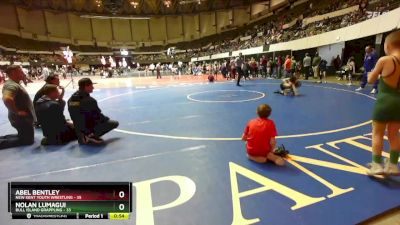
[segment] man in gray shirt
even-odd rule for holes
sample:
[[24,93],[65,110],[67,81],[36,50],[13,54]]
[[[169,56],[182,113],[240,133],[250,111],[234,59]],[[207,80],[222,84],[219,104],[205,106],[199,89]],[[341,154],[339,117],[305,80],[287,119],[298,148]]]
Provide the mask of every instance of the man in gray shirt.
[[244,61],[242,54],[243,53],[239,53],[239,55],[236,59],[235,62],[236,68],[237,74],[238,72],[237,86],[241,86],[240,84],[240,80],[241,78],[244,74],[242,69]]
[[303,72],[305,75],[305,80],[308,80],[309,74],[310,76],[311,66],[311,58],[308,53],[306,53],[304,58],[303,61],[303,66],[304,70]]
[[32,102],[27,92],[20,84],[21,81],[24,81],[25,76],[20,66],[12,65],[6,69],[6,73],[9,78],[4,85],[2,91],[3,97],[3,101],[8,110],[8,118],[12,126],[17,130],[18,134],[15,134],[3,136],[0,137],[0,149],[9,148],[18,146],[29,145],[33,144],[34,140],[34,132],[33,123],[36,118],[34,111]]

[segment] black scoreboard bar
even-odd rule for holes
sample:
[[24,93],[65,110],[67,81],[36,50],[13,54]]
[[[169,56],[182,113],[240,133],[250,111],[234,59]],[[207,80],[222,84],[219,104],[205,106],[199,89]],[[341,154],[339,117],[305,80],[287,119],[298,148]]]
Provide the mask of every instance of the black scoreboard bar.
[[13,219],[109,219],[124,220],[128,219],[132,210],[132,184],[129,182],[10,182],[8,185],[8,210],[11,214]]

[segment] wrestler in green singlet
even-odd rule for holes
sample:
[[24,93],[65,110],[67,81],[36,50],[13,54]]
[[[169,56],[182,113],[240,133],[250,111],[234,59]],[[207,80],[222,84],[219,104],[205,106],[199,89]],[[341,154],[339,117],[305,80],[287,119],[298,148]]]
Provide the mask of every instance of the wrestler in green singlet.
[[[377,96],[377,100],[374,108],[372,120],[380,122],[400,121],[400,77],[396,88],[391,87],[385,83],[385,82],[381,76],[378,88],[379,92]],[[393,56],[393,62],[395,66],[394,72],[391,74],[384,77],[386,78],[392,76],[396,73],[398,65],[400,67],[400,60]]]

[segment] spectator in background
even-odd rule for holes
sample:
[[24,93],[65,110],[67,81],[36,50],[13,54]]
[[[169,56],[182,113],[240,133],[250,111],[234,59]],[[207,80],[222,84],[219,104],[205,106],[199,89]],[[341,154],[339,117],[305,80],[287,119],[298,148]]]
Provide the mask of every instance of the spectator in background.
[[253,77],[257,77],[258,75],[256,72],[257,68],[257,64],[256,60],[252,57],[249,64],[251,72],[251,74]]
[[272,58],[269,58],[268,62],[267,63],[267,77],[271,77],[272,73]]
[[1,69],[0,71],[0,84],[4,83],[5,81],[5,74]]
[[291,72],[292,62],[291,57],[292,56],[288,55],[287,54],[286,59],[284,63],[285,75],[285,77],[289,77],[291,76]]
[[283,63],[283,60],[281,56],[278,56],[277,61],[276,68],[277,66],[277,76],[280,80],[281,76]]
[[347,76],[349,81],[348,85],[352,85],[352,77],[355,73],[355,67],[356,67],[354,58],[355,57],[351,56],[348,61],[347,64]]
[[51,145],[64,144],[70,141],[77,139],[73,124],[66,121],[66,120],[63,114],[65,106],[65,101],[63,101],[58,89],[58,86],[53,84],[46,84],[42,90],[42,95],[35,103],[35,110],[37,114],[38,120],[42,127],[43,135],[44,137],[41,142],[42,145]]
[[246,61],[243,63],[242,69],[243,71],[245,81],[246,79],[250,79],[250,65],[248,60],[244,60]]
[[250,75],[251,73],[252,77],[255,77],[255,71],[253,65],[254,61],[255,63],[255,58],[253,57],[252,56],[249,62],[249,67]]
[[277,58],[275,57],[276,58],[271,58],[271,75],[275,78],[277,78]]
[[157,79],[162,79],[161,74],[161,63],[159,63],[156,65],[156,69]]
[[[372,71],[373,70],[378,59],[378,56],[375,50],[372,46],[368,45],[365,49],[364,66],[364,72],[363,74],[361,83],[359,88],[358,88],[354,91],[360,91],[364,89],[367,83],[368,73]],[[370,93],[374,95],[377,91],[379,80],[376,80]]]
[[152,64],[150,64],[149,69],[151,72],[153,77],[154,75],[155,66],[152,62]]
[[319,77],[320,73],[320,66],[321,58],[318,53],[317,51],[314,57],[313,56],[312,64],[314,75],[314,79],[317,79]]
[[231,79],[235,79],[236,75],[236,71],[237,73],[236,68],[235,59],[236,58],[232,57],[230,63],[230,77]]
[[183,62],[182,61],[178,61],[178,77],[180,78],[183,73]]
[[29,74],[29,70],[26,68],[21,67],[22,70],[25,76],[23,80],[24,85],[27,86],[27,83],[32,83],[34,82],[30,79]]
[[301,75],[302,69],[302,61],[300,60],[296,62],[296,78],[299,79]]
[[296,69],[297,63],[293,55],[291,58],[291,67],[290,72],[291,76],[295,76],[296,73]]
[[253,77],[258,77],[259,72],[258,65],[256,60],[254,60],[251,65],[251,66],[253,70]]
[[320,79],[319,83],[327,83],[326,75],[327,69],[327,61],[324,59],[323,58],[320,62],[319,69],[320,70],[319,75],[319,79]]
[[260,64],[262,72],[262,77],[265,77],[266,79],[267,75],[267,68],[268,60],[264,54],[260,60]]
[[3,97],[3,101],[8,110],[8,118],[12,126],[17,130],[17,134],[8,135],[0,137],[0,149],[15,147],[19,146],[30,145],[34,143],[34,130],[33,123],[36,119],[36,117],[31,99],[25,89],[19,84],[24,80],[25,76],[20,66],[13,65],[6,68],[6,73],[9,77],[8,81],[4,85],[2,91]]
[[311,69],[311,58],[308,53],[306,53],[304,58],[303,61],[303,72],[305,75],[305,80],[308,80],[309,75],[310,77]]
[[44,66],[42,70],[42,77],[45,81],[50,74],[50,71],[47,66]]
[[332,63],[335,69],[335,71],[339,71],[342,65],[342,61],[339,55],[337,55],[337,57],[333,59],[333,63]]
[[222,62],[221,68],[221,72],[224,78],[228,79],[228,74],[227,65],[226,67],[227,62]]
[[148,75],[149,66],[146,65],[145,68],[144,72],[145,70],[145,77],[149,76]]

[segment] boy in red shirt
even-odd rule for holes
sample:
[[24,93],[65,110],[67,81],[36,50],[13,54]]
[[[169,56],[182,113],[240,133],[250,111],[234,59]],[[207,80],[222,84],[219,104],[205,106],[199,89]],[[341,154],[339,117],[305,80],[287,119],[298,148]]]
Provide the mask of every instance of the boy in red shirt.
[[242,140],[247,142],[246,149],[247,147],[247,154],[249,159],[259,163],[264,163],[268,161],[273,161],[276,165],[282,166],[286,163],[283,158],[274,154],[273,151],[276,145],[276,139],[277,133],[274,121],[267,118],[270,116],[272,110],[270,106],[266,104],[260,104],[257,109],[257,113],[259,117],[250,121],[246,127],[242,137]]

